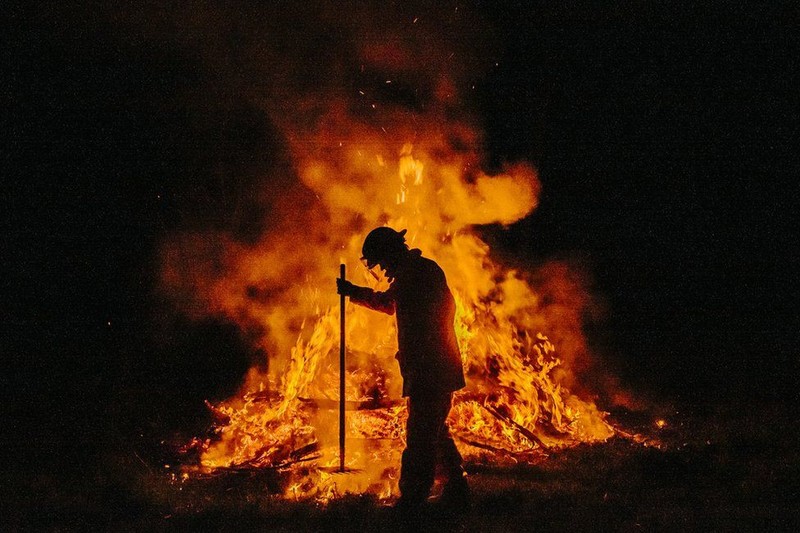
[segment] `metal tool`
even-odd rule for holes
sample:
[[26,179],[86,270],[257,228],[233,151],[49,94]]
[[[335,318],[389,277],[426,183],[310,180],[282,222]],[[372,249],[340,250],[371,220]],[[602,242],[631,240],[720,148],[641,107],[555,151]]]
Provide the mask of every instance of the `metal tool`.
[[[345,469],[345,360],[346,342],[345,319],[345,296],[343,293],[340,297],[340,367],[339,416],[339,452],[340,460],[339,471],[344,473]],[[342,281],[346,280],[346,266],[342,263],[340,266],[340,278]]]

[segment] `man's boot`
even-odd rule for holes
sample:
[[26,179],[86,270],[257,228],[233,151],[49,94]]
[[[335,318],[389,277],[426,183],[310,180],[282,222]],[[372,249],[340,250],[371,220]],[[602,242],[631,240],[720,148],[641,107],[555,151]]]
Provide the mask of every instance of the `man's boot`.
[[441,495],[436,502],[435,506],[438,512],[449,514],[459,514],[467,512],[471,504],[470,489],[465,477],[463,475],[451,479],[446,483],[442,491]]
[[401,496],[393,506],[393,518],[404,526],[404,531],[406,527],[412,527],[419,522],[425,510],[426,503],[424,499],[418,498],[411,498]]

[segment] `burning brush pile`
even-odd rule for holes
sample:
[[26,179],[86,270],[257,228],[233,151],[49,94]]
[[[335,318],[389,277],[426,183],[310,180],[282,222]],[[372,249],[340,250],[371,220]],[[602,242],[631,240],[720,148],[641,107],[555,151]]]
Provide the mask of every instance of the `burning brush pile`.
[[[195,439],[189,446],[200,459],[185,470],[189,476],[238,469],[285,469],[292,495],[325,498],[337,492],[371,492],[383,497],[397,493],[399,455],[404,446],[405,405],[402,401],[394,318],[347,304],[346,403],[347,466],[357,472],[347,476],[332,476],[328,469],[338,464],[339,310],[335,286],[339,262],[346,263],[350,281],[385,291],[388,281],[376,278],[357,260],[367,231],[382,225],[407,230],[406,241],[442,266],[457,303],[456,329],[468,386],[456,395],[449,425],[462,454],[469,462],[534,461],[550,450],[608,439],[615,432],[592,402],[580,395],[580,371],[586,364],[587,351],[581,330],[581,317],[589,303],[577,275],[567,264],[552,262],[531,273],[506,268],[496,262],[475,228],[486,224],[511,225],[536,208],[540,185],[535,171],[525,163],[509,164],[492,175],[483,172],[483,139],[458,95],[466,81],[447,64],[452,54],[433,46],[435,29],[414,39],[366,39],[356,47],[361,74],[336,87],[307,88],[295,95],[281,90],[262,106],[281,135],[296,179],[265,179],[265,189],[292,182],[269,196],[276,197],[265,216],[267,229],[259,238],[244,243],[223,231],[178,234],[163,245],[163,286],[192,315],[221,317],[234,322],[265,358],[248,372],[238,395],[210,407],[216,421],[212,436]],[[397,43],[418,44],[416,50],[402,50]]]
[[469,386],[457,393],[449,424],[465,459],[477,461],[533,461],[548,450],[608,439],[614,432],[594,405],[568,390],[574,379],[568,360],[561,358],[547,334],[549,328],[573,351],[582,348],[579,318],[582,299],[570,300],[578,290],[565,265],[548,265],[545,294],[538,293],[521,272],[505,269],[491,259],[489,248],[469,227],[490,222],[511,223],[531,211],[536,203],[537,180],[532,169],[519,165],[498,176],[463,174],[475,163],[468,154],[450,154],[442,163],[444,146],[400,146],[392,162],[392,143],[346,139],[331,146],[319,145],[321,160],[309,155],[300,168],[303,181],[321,205],[249,249],[229,243],[222,255],[221,277],[205,280],[202,286],[214,310],[238,321],[270,355],[268,371],[253,367],[238,395],[218,405],[209,405],[217,421],[213,438],[195,439],[189,446],[200,452],[200,462],[189,470],[208,473],[216,469],[285,468],[298,474],[292,493],[325,496],[330,490],[372,491],[385,496],[395,493],[400,452],[403,448],[405,411],[397,362],[394,319],[351,304],[346,308],[348,345],[346,382],[348,465],[360,473],[328,484],[326,469],[339,463],[337,441],[339,315],[334,281],[340,259],[347,263],[357,282],[380,290],[389,287],[386,279],[375,279],[359,261],[362,238],[372,226],[382,223],[408,230],[408,242],[442,265],[457,301],[456,331]]

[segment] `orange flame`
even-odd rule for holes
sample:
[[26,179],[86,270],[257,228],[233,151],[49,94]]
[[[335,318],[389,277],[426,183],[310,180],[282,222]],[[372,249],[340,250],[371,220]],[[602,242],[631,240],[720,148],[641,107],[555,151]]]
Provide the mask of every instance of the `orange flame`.
[[[511,224],[529,214],[537,205],[540,185],[535,171],[528,164],[513,164],[492,177],[481,171],[481,139],[465,117],[453,118],[453,83],[444,79],[435,93],[442,96],[423,115],[389,104],[374,115],[358,118],[346,98],[301,101],[292,115],[276,113],[272,120],[283,130],[300,184],[283,192],[272,216],[273,224],[256,244],[241,244],[226,235],[180,235],[164,245],[164,285],[193,309],[234,320],[269,357],[269,372],[251,368],[238,395],[213,408],[221,421],[218,439],[205,443],[200,466],[204,469],[239,467],[293,467],[296,475],[287,488],[287,496],[328,498],[345,492],[370,492],[385,498],[397,492],[399,454],[403,447],[405,408],[400,399],[401,380],[394,356],[396,349],[394,318],[348,304],[347,315],[347,464],[360,473],[333,477],[325,468],[338,465],[337,418],[329,406],[338,400],[338,309],[334,283],[342,257],[354,283],[386,289],[386,279],[375,280],[358,259],[363,238],[370,229],[383,224],[407,231],[407,242],[441,265],[457,300],[456,330],[469,385],[457,395],[449,422],[463,455],[470,460],[534,460],[547,450],[608,439],[614,432],[595,405],[570,390],[579,384],[580,353],[586,352],[579,319],[587,300],[567,265],[552,262],[539,272],[544,281],[534,287],[529,275],[498,265],[472,227],[482,224]],[[548,335],[562,346],[560,358]]]
[[[383,221],[396,228],[408,228],[408,241],[441,264],[458,301],[456,328],[469,386],[459,394],[449,422],[467,458],[500,453],[530,455],[547,449],[606,439],[613,431],[593,404],[571,394],[555,376],[556,369],[570,376],[570,371],[555,354],[555,347],[542,332],[545,305],[522,274],[502,268],[490,259],[488,246],[470,231],[470,225],[495,221],[511,223],[535,207],[538,184],[533,169],[520,165],[499,176],[474,175],[465,180],[466,156],[455,155],[443,163],[430,156],[443,148],[435,143],[414,157],[410,143],[402,146],[395,164],[377,139],[360,143],[351,140],[330,159],[308,158],[300,167],[300,176],[319,196],[327,213],[321,227],[318,214],[309,214],[309,222],[289,235],[270,234],[253,249],[230,246],[225,256],[226,269],[207,289],[213,309],[239,321],[245,329],[259,326],[269,333],[260,340],[271,355],[269,375],[251,369],[240,395],[215,408],[227,420],[217,441],[210,443],[201,458],[203,468],[281,466],[312,455],[319,465],[337,465],[335,417],[319,403],[337,401],[338,309],[333,281],[339,256],[347,257],[359,283],[385,289],[385,280],[375,281],[355,259],[366,230]],[[337,482],[336,491],[371,491],[387,496],[396,491],[396,467],[402,445],[404,408],[389,401],[399,397],[400,379],[393,356],[396,350],[393,319],[355,306],[348,306],[347,401],[373,403],[381,409],[358,410],[348,415],[348,434],[353,452],[347,463],[365,472]],[[320,469],[313,480],[305,479],[291,485],[291,495],[332,496],[330,476]]]

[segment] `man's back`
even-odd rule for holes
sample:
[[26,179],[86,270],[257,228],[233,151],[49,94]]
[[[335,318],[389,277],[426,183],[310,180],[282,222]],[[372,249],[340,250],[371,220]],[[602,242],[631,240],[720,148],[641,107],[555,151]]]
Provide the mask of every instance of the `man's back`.
[[393,296],[397,318],[399,359],[404,379],[404,396],[427,396],[454,391],[464,387],[463,369],[454,329],[455,301],[448,287],[444,273],[434,261],[421,256],[420,250],[410,250],[411,257],[399,272],[389,291]]

